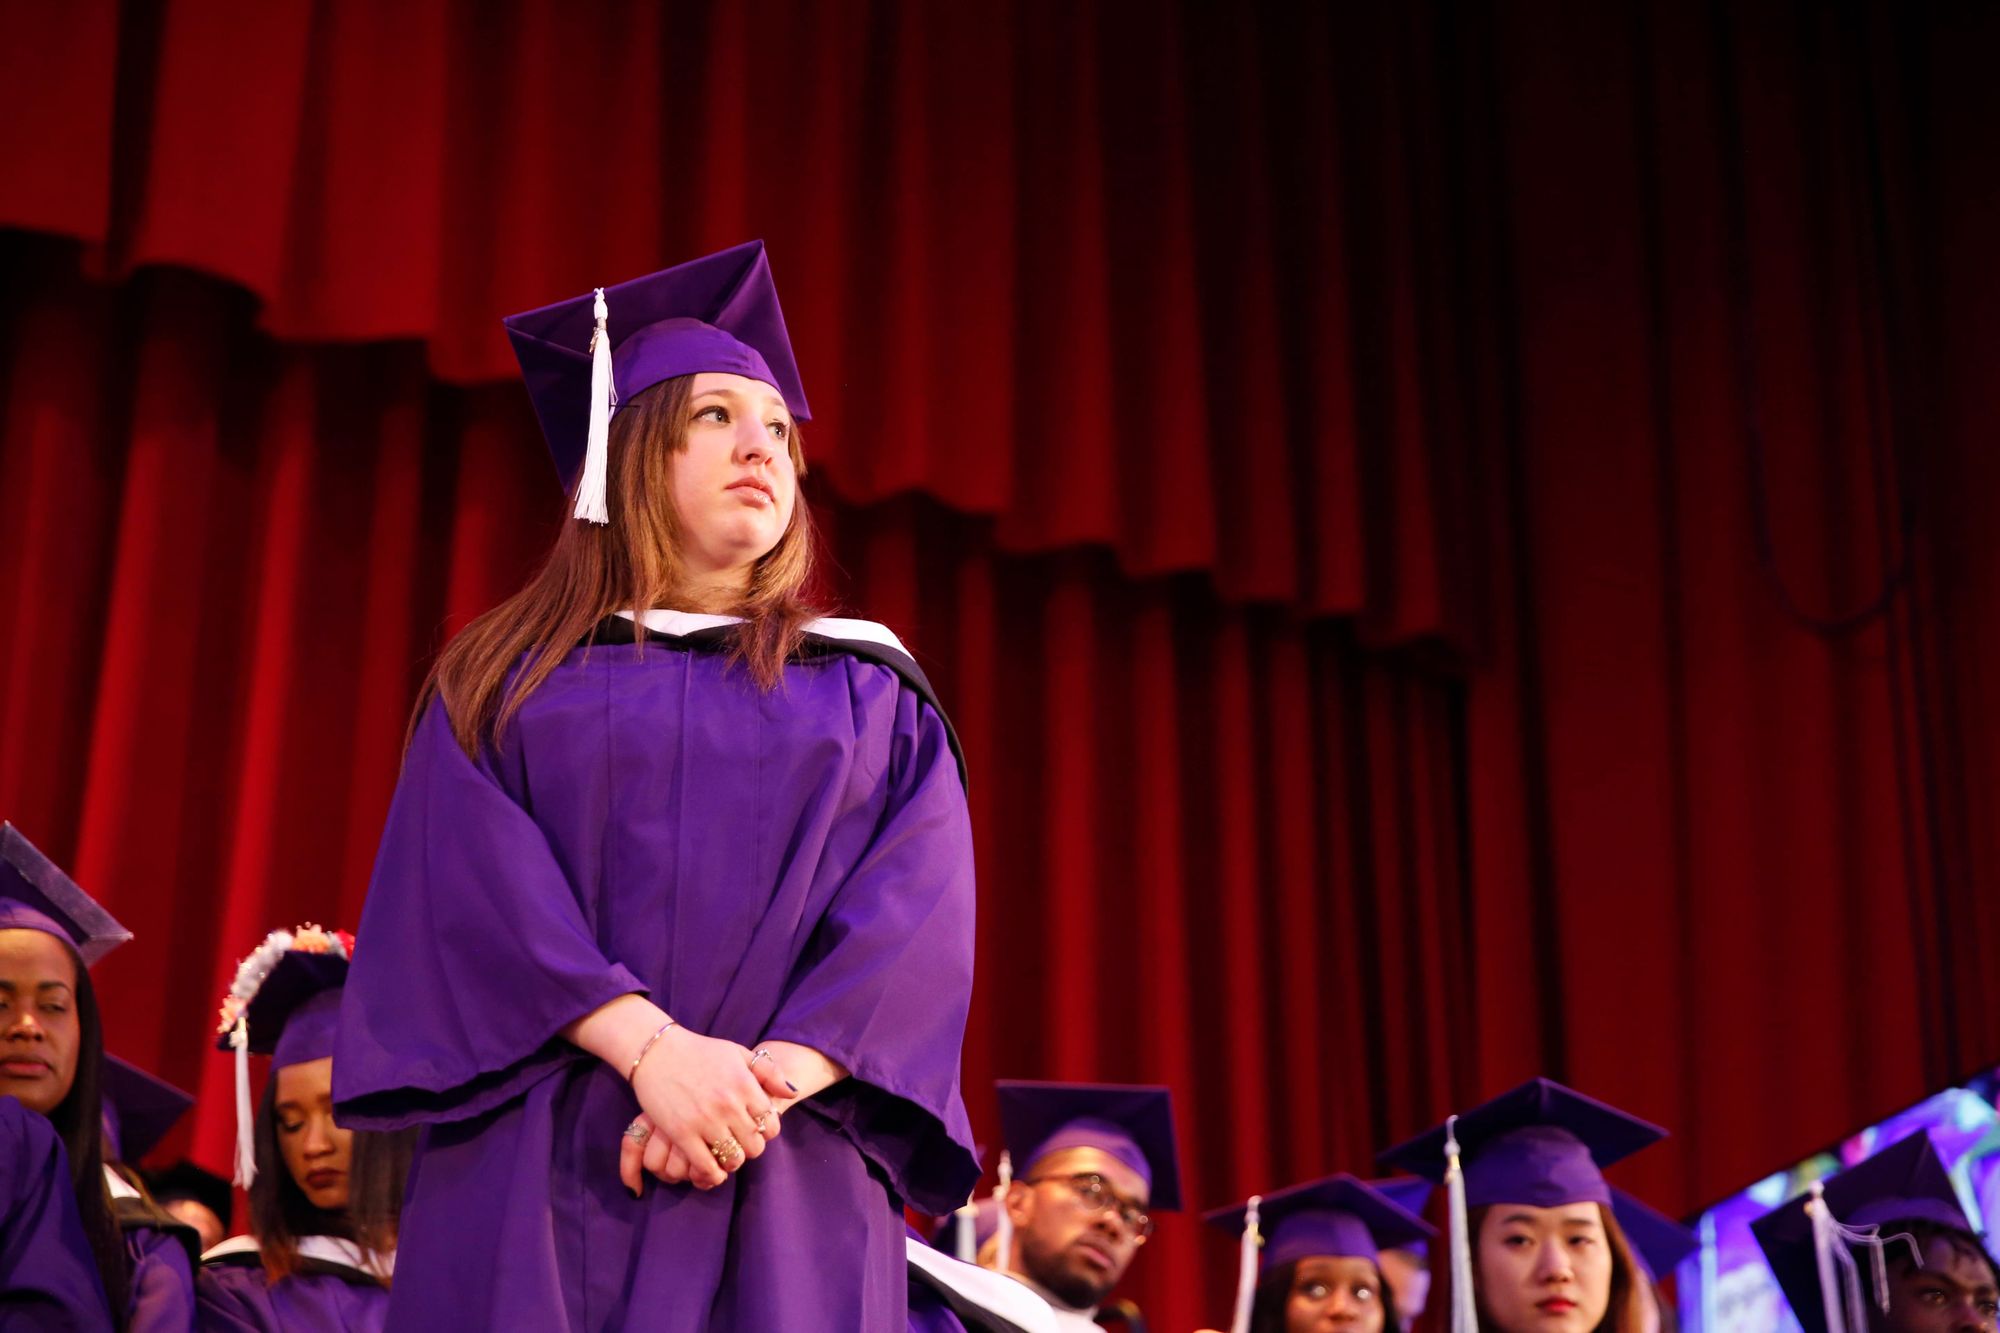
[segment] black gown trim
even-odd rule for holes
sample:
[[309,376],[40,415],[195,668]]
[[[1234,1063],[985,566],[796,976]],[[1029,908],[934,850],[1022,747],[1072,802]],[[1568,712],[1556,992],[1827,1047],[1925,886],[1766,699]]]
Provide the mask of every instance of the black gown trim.
[[[868,640],[848,639],[807,631],[804,641],[793,660],[817,661],[844,654],[886,667],[896,673],[936,713],[944,725],[963,787],[968,783],[967,766],[960,739],[927,676],[911,656],[884,644]],[[730,651],[733,623],[702,628],[679,636],[647,626],[640,626],[646,641],[669,647],[720,653]],[[594,644],[608,646],[633,643],[634,621],[614,614],[599,622],[579,646]]]
[[122,1232],[149,1230],[168,1235],[187,1250],[191,1262],[198,1263],[202,1249],[199,1234],[194,1228],[149,1205],[141,1198],[119,1197],[112,1200],[113,1217]]

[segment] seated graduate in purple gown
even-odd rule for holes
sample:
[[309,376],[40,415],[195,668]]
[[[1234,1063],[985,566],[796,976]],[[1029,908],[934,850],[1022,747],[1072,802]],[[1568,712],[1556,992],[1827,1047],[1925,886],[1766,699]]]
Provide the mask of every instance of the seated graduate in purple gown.
[[1203,1220],[1240,1239],[1242,1250],[1233,1333],[1316,1333],[1326,1326],[1358,1333],[1398,1333],[1404,1326],[1379,1260],[1383,1249],[1425,1244],[1436,1235],[1433,1228],[1386,1195],[1351,1176],[1340,1174],[1273,1192],[1243,1204],[1206,1213]]
[[298,1330],[302,1333],[379,1330],[385,1323],[396,1260],[398,1212],[407,1177],[412,1134],[348,1130],[335,1122],[332,1103],[332,1053],[342,985],[348,974],[352,940],[338,932],[305,925],[294,931],[275,931],[240,965],[222,1011],[218,1046],[236,1052],[240,1116],[248,1105],[248,1055],[271,1054],[270,1070],[252,1122],[238,1124],[238,1173],[249,1194],[252,1234],[226,1240],[205,1253],[198,1283],[198,1327],[204,1330]]
[[1825,1333],[1831,1322],[1821,1293],[1833,1290],[1841,1324],[1850,1333],[1990,1333],[2000,1322],[2000,1275],[1927,1131],[1921,1129],[1823,1182],[1824,1221],[1815,1227],[1809,1191],[1751,1223],[1751,1228],[1804,1333]]
[[1005,1210],[998,1216],[993,1264],[1040,1295],[1055,1312],[1059,1329],[1088,1330],[1114,1319],[1133,1329],[1144,1327],[1135,1307],[1105,1303],[1152,1232],[1152,1212],[1182,1207],[1170,1092],[1163,1087],[1001,1080],[996,1085],[1009,1166],[1019,1164],[1005,1188]]
[[[1453,1217],[1449,1260],[1435,1266],[1429,1302],[1417,1328],[1442,1333],[1464,1326],[1464,1316],[1454,1319],[1454,1305],[1462,1300],[1486,1333],[1641,1333],[1653,1311],[1646,1298],[1647,1280],[1617,1219],[1602,1168],[1664,1138],[1665,1130],[1548,1080],[1537,1077],[1379,1155],[1378,1161],[1463,1192],[1464,1228]],[[1448,1146],[1455,1138],[1460,1169],[1454,1178]]]
[[191,1095],[128,1062],[107,1054],[102,1066],[102,1095],[107,1187],[131,1263],[130,1333],[174,1333],[192,1328],[195,1303],[193,1265],[201,1250],[197,1232],[165,1211],[148,1192],[140,1175],[131,1165],[153,1149],[194,1103]]
[[[102,1092],[103,1066],[102,1025],[88,968],[131,935],[10,824],[0,823],[0,1098],[17,1099],[20,1106],[47,1119],[63,1147],[73,1193],[74,1214],[111,1317],[102,1326],[126,1327],[134,1315],[132,1263],[107,1185]],[[82,1327],[96,1326],[91,1315],[79,1315]]]
[[761,242],[506,321],[544,431],[575,506],[544,566],[522,592],[472,623],[446,647],[420,703],[363,915],[334,1061],[338,1114],[356,1126],[427,1126],[413,1173],[391,1328],[678,1330],[895,1329],[907,1316],[904,1204],[935,1214],[960,1204],[978,1176],[957,1078],[972,967],[973,857],[957,744],[921,671],[891,633],[867,621],[816,619],[806,600],[814,548],[797,423],[809,415]]

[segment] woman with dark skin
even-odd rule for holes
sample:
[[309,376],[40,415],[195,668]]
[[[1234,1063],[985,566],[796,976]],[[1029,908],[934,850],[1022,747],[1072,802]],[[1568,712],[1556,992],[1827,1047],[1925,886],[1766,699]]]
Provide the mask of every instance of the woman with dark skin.
[[333,1118],[331,1045],[351,941],[343,935],[310,927],[274,933],[242,966],[226,1007],[222,1043],[234,1046],[238,1030],[245,1052],[271,1053],[272,1066],[251,1130],[255,1174],[248,1187],[252,1234],[227,1241],[206,1253],[200,1278],[198,1327],[205,1330],[377,1330],[386,1319],[400,1202],[408,1171],[410,1135],[349,1130]]
[[[1250,1333],[1397,1333],[1401,1325],[1378,1259],[1382,1250],[1425,1242],[1436,1236],[1433,1228],[1369,1185],[1345,1174],[1280,1190],[1257,1200],[1259,1245],[1254,1289],[1238,1293],[1239,1309],[1247,1296],[1251,1302]],[[1208,1213],[1203,1220],[1236,1236],[1245,1234],[1250,1204]]]
[[70,1171],[76,1212],[110,1315],[106,1325],[142,1333],[175,1333],[188,1327],[194,1311],[191,1257],[179,1237],[181,1229],[132,1187],[106,1169],[102,1082],[104,1065],[102,1027],[88,966],[131,935],[10,825],[0,824],[0,1093],[47,1119],[61,1142]]

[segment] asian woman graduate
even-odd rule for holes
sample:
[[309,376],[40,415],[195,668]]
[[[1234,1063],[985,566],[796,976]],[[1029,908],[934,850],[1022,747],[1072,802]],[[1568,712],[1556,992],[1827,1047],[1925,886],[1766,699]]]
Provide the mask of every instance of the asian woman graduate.
[[131,935],[10,824],[0,824],[0,1095],[47,1119],[61,1143],[74,1195],[75,1232],[60,1225],[48,1240],[59,1247],[64,1234],[81,1234],[97,1278],[95,1298],[76,1292],[78,1302],[104,1301],[97,1311],[76,1314],[77,1326],[169,1331],[186,1329],[193,1307],[191,1262],[176,1223],[108,1169],[104,1107],[105,1062],[100,1014],[88,968]]
[[1240,1238],[1242,1253],[1233,1333],[1398,1333],[1402,1326],[1380,1263],[1380,1251],[1428,1243],[1436,1230],[1376,1189],[1343,1173],[1275,1192],[1250,1202],[1204,1214],[1204,1221]]
[[[234,1051],[238,1065],[238,1180],[248,1189],[252,1234],[228,1239],[205,1253],[198,1281],[198,1327],[206,1331],[296,1330],[300,1333],[364,1333],[384,1327],[395,1268],[398,1214],[410,1158],[410,1134],[352,1131],[334,1122],[331,1097],[333,1030],[349,965],[350,941],[341,933],[305,926],[271,933],[240,965],[223,1008],[218,1046]],[[270,1054],[270,1070],[253,1118],[248,1118],[250,1054]]]
[[[806,402],[761,242],[507,320],[528,388],[574,509],[524,590],[464,629],[443,651],[419,706],[360,926],[333,1069],[337,1114],[358,1127],[428,1126],[414,1169],[390,1328],[677,1330],[900,1329],[908,1313],[904,1205],[937,1214],[961,1204],[979,1174],[957,1078],[970,989],[974,908],[970,827],[955,740],[919,668],[890,632],[871,622],[817,619],[808,601],[814,535],[799,483]],[[867,428],[904,428],[888,411]]]
[[1652,1311],[1647,1280],[1614,1214],[1602,1168],[1664,1138],[1666,1131],[1546,1079],[1534,1079],[1380,1155],[1378,1161],[1445,1185],[1451,1226],[1449,1261],[1435,1266],[1426,1312],[1417,1327],[1427,1333],[1463,1333],[1475,1323],[1482,1333],[1640,1333]]

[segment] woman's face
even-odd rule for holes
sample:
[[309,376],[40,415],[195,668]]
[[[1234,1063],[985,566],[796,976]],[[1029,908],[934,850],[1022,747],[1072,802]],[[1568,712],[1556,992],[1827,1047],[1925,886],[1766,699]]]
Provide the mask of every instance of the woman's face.
[[81,1033],[77,1008],[75,958],[54,935],[33,928],[0,929],[0,1095],[13,1095],[29,1109],[47,1116],[66,1098],[74,1082]]
[[343,1210],[348,1205],[353,1133],[334,1124],[331,1091],[331,1058],[324,1058],[283,1067],[277,1071],[274,1101],[277,1140],[285,1164],[296,1184],[314,1206],[327,1211]]
[[671,490],[682,537],[682,559],[691,578],[733,582],[776,546],[789,527],[796,500],[797,480],[790,447],[792,419],[775,387],[736,374],[705,372],[693,377],[684,451],[672,461]]
[[1494,1205],[1483,1219],[1475,1248],[1480,1304],[1501,1333],[1586,1333],[1600,1324],[1610,1304],[1613,1258],[1598,1204],[1585,1202],[1550,1209],[1508,1204]]
[[1284,1333],[1382,1333],[1385,1321],[1381,1279],[1374,1264],[1364,1258],[1307,1257],[1296,1265],[1286,1306]]

